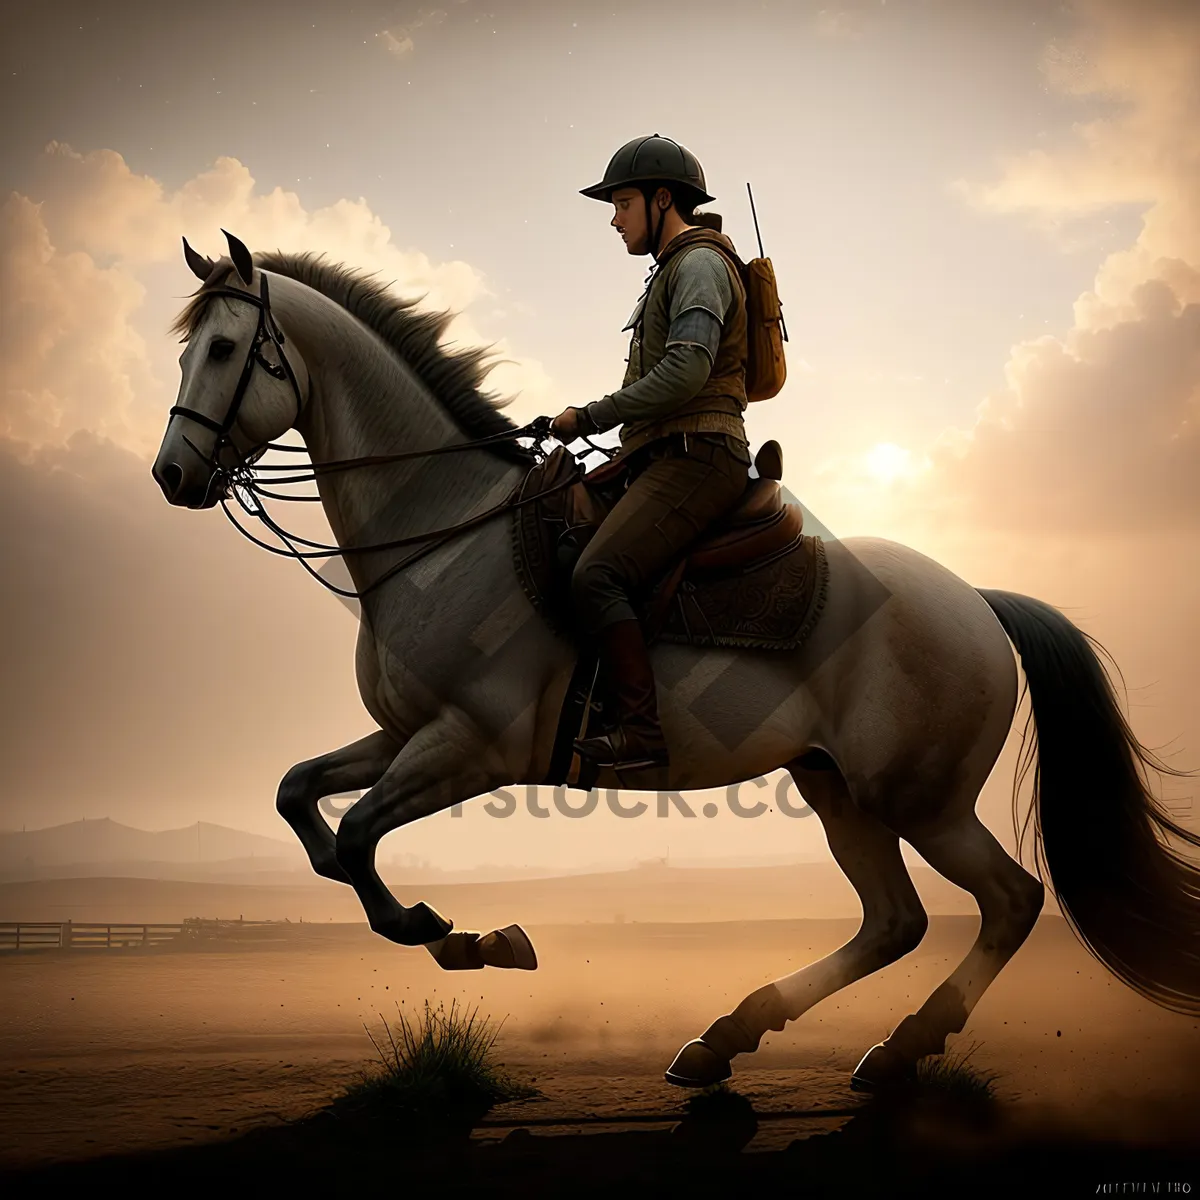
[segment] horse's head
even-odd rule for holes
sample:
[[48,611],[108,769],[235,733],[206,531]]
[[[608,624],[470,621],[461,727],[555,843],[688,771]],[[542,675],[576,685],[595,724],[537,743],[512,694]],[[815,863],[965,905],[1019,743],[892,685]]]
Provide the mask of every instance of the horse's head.
[[196,253],[184,239],[184,254],[189,267],[204,283],[176,322],[175,330],[182,332],[187,345],[180,359],[182,381],[152,473],[170,504],[195,508],[210,508],[221,499],[226,471],[255,461],[267,444],[294,426],[307,401],[309,380],[306,365],[272,313],[268,274],[255,268],[248,248],[227,232],[230,255],[215,262]]

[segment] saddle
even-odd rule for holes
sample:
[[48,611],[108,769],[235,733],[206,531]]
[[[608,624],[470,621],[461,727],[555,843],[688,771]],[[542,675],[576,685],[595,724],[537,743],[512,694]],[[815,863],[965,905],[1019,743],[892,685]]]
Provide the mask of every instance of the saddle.
[[[772,439],[759,448],[754,461],[759,478],[751,478],[739,503],[707,529],[641,596],[631,597],[649,645],[659,641],[696,645],[794,650],[807,638],[824,607],[828,570],[821,538],[803,535],[803,509],[782,499],[782,448]],[[570,575],[578,558],[624,490],[629,478],[629,457],[620,454],[588,473],[563,445],[529,472],[515,491],[514,560],[525,593],[550,626],[576,643],[580,655],[564,704],[547,784],[565,783],[575,737],[586,731],[586,716],[604,713],[609,697],[591,697],[596,675],[597,649],[575,624],[570,593]],[[591,787],[584,777],[592,764],[584,764],[578,787]],[[519,501],[546,492],[536,501]]]
[[[632,598],[649,643],[659,640],[705,645],[730,645],[794,650],[805,632],[814,603],[823,597],[824,557],[820,539],[803,536],[803,512],[798,504],[784,503],[781,489],[782,450],[773,439],[760,448],[754,460],[759,477],[750,479],[741,500],[712,526],[653,584],[646,596]],[[520,505],[514,528],[516,565],[527,595],[555,630],[576,638],[569,591],[571,571],[583,550],[626,488],[629,462],[622,454],[588,473],[562,445],[529,473],[513,499],[546,492],[541,500]],[[764,612],[761,591],[764,587],[775,593],[775,603]]]

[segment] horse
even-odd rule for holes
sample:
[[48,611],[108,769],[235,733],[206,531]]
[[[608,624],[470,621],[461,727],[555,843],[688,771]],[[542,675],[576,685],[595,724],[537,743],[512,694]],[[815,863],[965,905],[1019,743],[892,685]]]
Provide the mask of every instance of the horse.
[[[1200,1013],[1200,872],[1167,839],[1200,840],[1168,815],[1151,789],[1151,772],[1189,775],[1161,762],[1130,730],[1095,641],[1045,601],[1008,592],[976,589],[928,556],[879,537],[829,540],[826,607],[812,635],[794,652],[656,643],[651,648],[671,761],[665,786],[675,790],[723,787],[784,769],[823,824],[830,850],[862,901],[862,923],[851,939],[827,956],[755,990],[679,1051],[665,1077],[681,1087],[703,1087],[730,1077],[734,1060],[832,994],[917,948],[929,922],[901,855],[901,839],[976,901],[982,921],[974,945],[945,981],[857,1064],[850,1086],[870,1091],[912,1077],[919,1059],[942,1052],[1039,919],[1049,878],[1065,918],[1091,954],[1142,996],[1180,1013]],[[320,500],[361,603],[355,677],[375,732],[289,769],[278,787],[277,810],[296,833],[317,875],[353,886],[373,931],[403,946],[423,945],[445,968],[536,968],[534,948],[518,925],[484,935],[462,931],[422,901],[402,906],[375,871],[376,843],[391,830],[496,789],[543,781],[577,649],[539,616],[519,585],[511,549],[512,495],[538,458],[483,384],[489,365],[486,349],[448,349],[440,341],[450,315],[424,311],[373,278],[309,252],[258,256],[228,233],[229,254],[214,262],[183,243],[188,264],[202,282],[172,326],[186,341],[179,389],[152,472],[171,505],[206,510],[238,493],[271,441],[294,429],[308,451]],[[1012,726],[1019,702],[1017,655],[1032,707],[1013,797],[1032,763],[1036,875],[1011,856],[975,814],[976,802]],[[318,810],[322,797],[366,788],[333,832]],[[780,698],[773,710],[745,729],[764,692]],[[596,785],[620,789],[623,780],[603,768]],[[319,553],[287,545],[303,564]]]

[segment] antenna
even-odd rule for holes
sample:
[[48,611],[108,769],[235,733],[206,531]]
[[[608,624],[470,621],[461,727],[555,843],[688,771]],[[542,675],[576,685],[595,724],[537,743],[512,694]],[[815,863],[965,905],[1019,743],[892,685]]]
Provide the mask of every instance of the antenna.
[[[747,180],[747,188],[758,245],[760,258],[766,258],[763,246],[757,215],[750,183]],[[782,303],[780,303],[780,323],[783,341],[788,342],[788,336],[785,322],[782,315]]]
[[759,257],[765,257],[758,220],[750,183],[747,181],[747,189],[758,243],[759,253]]

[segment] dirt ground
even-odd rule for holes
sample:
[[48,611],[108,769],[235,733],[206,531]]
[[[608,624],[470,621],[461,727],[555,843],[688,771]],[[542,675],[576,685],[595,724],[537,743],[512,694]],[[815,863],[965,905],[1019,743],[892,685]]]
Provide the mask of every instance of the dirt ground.
[[[224,1142],[311,1116],[354,1077],[373,1053],[363,1026],[404,1006],[459,1000],[505,1022],[498,1045],[510,1070],[543,1090],[542,1098],[497,1107],[471,1137],[480,1151],[514,1155],[523,1144],[559,1148],[600,1136],[654,1149],[679,1126],[690,1093],[667,1085],[661,1076],[677,1049],[754,988],[835,948],[853,934],[857,921],[841,919],[529,926],[541,962],[536,972],[443,973],[424,952],[391,946],[359,925],[305,925],[278,942],[235,949],[29,953],[0,960],[0,1167],[20,1170],[100,1156]],[[1007,1113],[1026,1131],[1054,1129],[1092,1143],[1159,1146],[1158,1155],[1136,1169],[1188,1172],[1188,1187],[1200,1188],[1200,1022],[1155,1007],[1112,978],[1081,948],[1060,917],[1046,918],[988,993],[950,1050],[975,1047],[971,1062],[999,1073]],[[747,1100],[754,1119],[739,1138],[740,1160],[762,1153],[763,1164],[853,1126],[863,1098],[848,1089],[849,1074],[862,1053],[924,999],[971,945],[978,919],[936,916],[919,951],[820,1005],[781,1033],[768,1033],[758,1054],[736,1060],[732,1086]],[[1080,1171],[1106,1169],[1094,1153],[1081,1159]]]

